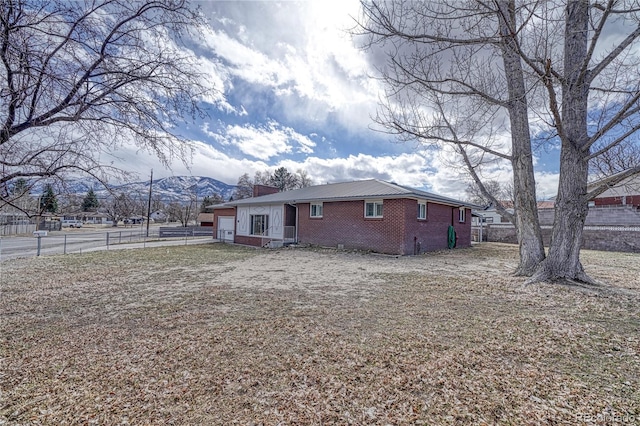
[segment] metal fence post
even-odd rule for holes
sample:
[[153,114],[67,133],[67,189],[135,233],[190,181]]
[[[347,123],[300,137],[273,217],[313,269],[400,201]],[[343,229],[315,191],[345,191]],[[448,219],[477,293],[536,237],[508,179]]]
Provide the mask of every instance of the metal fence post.
[[41,237],[39,234],[37,237],[37,256],[40,256],[41,248]]
[[65,233],[64,238],[64,243],[63,254],[67,255],[67,236]]
[[109,240],[110,234],[108,231],[106,234],[106,244],[108,250],[109,247]]

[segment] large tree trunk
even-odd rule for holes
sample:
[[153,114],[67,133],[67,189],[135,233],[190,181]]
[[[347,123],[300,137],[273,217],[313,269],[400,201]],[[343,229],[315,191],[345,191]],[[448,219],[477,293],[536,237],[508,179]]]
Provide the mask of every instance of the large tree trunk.
[[537,209],[537,201],[535,197],[535,183],[528,114],[525,83],[521,60],[516,44],[516,31],[515,2],[511,0],[497,2],[500,26],[500,33],[503,38],[502,48],[505,73],[509,98],[509,113],[512,142],[512,163],[514,184],[515,222],[520,254],[520,263],[516,271],[517,275],[532,276],[537,266],[544,260],[545,255]]
[[588,2],[579,0],[568,3],[565,30],[564,79],[562,83],[562,119],[558,129],[562,143],[561,154],[559,187],[555,205],[555,216],[548,256],[540,265],[531,281],[550,281],[567,280],[594,283],[583,271],[579,256],[582,243],[583,229],[588,210],[587,190],[589,150],[585,148],[588,141],[587,122],[588,92],[589,86],[587,82],[588,74],[583,67],[587,55],[589,7]]
[[514,193],[515,191],[514,204],[517,236],[519,245],[520,262],[515,275],[526,276],[531,276],[539,265],[545,258],[544,248],[538,216],[537,207],[537,203],[535,197],[535,183],[533,173],[533,166],[529,167],[526,163],[531,161],[531,156],[527,156],[523,153],[519,153],[514,162]]
[[556,281],[564,279],[589,283],[594,282],[585,273],[581,264],[579,256],[583,237],[583,228],[588,211],[588,207],[585,198],[587,184],[588,168],[584,153],[578,147],[567,145],[562,147],[561,158],[561,170],[558,194],[555,205],[555,216],[548,256],[541,264],[533,277],[531,281]]

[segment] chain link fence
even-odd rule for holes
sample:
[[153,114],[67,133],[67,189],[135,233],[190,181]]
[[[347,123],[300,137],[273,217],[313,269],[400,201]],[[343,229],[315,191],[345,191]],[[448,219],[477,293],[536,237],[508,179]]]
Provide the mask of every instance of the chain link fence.
[[[25,237],[0,238],[0,261],[21,257],[31,257],[58,254],[69,254],[100,250],[106,250],[116,245],[151,242],[161,240],[186,240],[200,238],[206,234],[179,227],[173,227],[174,232],[161,233],[161,228],[150,229],[148,236],[146,229],[130,229],[96,232],[71,232],[62,234],[42,231],[36,232],[33,236]],[[213,231],[210,226],[206,235],[213,237]]]

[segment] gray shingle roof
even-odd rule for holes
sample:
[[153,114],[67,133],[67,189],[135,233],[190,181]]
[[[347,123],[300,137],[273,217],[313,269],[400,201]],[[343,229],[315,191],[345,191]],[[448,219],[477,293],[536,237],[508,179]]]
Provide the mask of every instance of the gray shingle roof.
[[342,201],[366,199],[381,198],[419,198],[438,203],[455,206],[465,206],[471,208],[478,207],[466,202],[411,188],[379,180],[367,180],[337,183],[314,186],[251,198],[237,200],[214,206],[214,208],[262,204],[303,203],[317,201]]

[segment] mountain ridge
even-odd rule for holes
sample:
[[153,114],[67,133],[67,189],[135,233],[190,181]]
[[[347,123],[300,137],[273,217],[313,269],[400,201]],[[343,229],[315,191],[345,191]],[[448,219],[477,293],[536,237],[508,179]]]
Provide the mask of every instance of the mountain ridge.
[[[160,198],[164,203],[175,202],[189,202],[195,195],[200,200],[207,196],[218,194],[226,201],[233,195],[237,185],[227,184],[216,179],[204,176],[170,176],[153,180],[152,191],[152,198]],[[149,191],[149,180],[139,181],[110,186],[110,191],[106,189],[98,182],[85,179],[65,180],[65,193],[83,196],[92,188],[98,198],[107,198],[112,193],[124,193],[130,195],[135,194],[142,197],[148,197]]]

